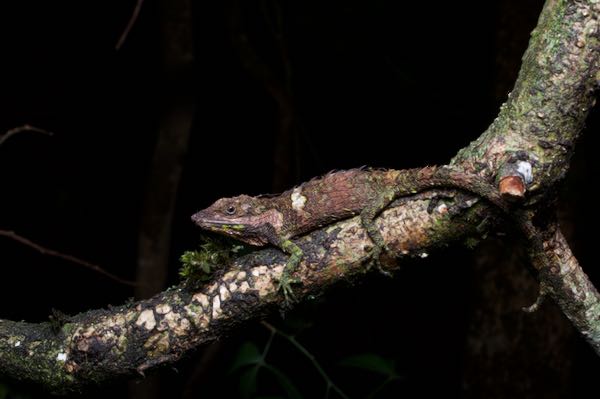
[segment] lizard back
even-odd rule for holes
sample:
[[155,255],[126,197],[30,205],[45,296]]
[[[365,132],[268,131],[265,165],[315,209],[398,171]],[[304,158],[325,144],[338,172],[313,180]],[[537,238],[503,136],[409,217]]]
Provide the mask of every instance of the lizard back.
[[311,180],[281,194],[277,200],[281,201],[278,208],[284,210],[285,217],[289,222],[283,232],[291,237],[357,214],[375,199],[378,194],[387,187],[391,187],[396,184],[400,171],[392,170],[364,169],[351,169],[340,171],[331,172],[321,177]]

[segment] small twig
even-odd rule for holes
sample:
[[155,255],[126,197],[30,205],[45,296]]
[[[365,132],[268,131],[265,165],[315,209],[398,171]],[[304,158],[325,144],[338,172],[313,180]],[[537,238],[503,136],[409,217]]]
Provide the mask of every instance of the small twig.
[[105,276],[123,285],[136,286],[139,285],[135,282],[123,279],[107,271],[101,267],[71,255],[66,254],[44,247],[30,240],[15,233],[14,231],[0,230],[0,235],[14,240],[37,251],[42,254],[59,258],[79,265],[87,268]]
[[300,352],[311,362],[317,371],[325,381],[327,385],[327,391],[332,390],[336,392],[341,398],[345,399],[349,399],[347,395],[337,386],[327,374],[322,367],[311,353],[292,336],[285,333],[281,331],[269,323],[265,321],[261,321],[261,324],[265,327],[271,332],[272,336],[275,334],[279,335],[287,340]]
[[137,0],[137,2],[130,18],[127,25],[118,40],[115,46],[115,50],[120,50],[128,36],[130,32],[138,18],[141,8],[143,4],[144,0]]
[[51,136],[53,133],[49,131],[27,124],[21,126],[13,128],[5,132],[0,138],[0,146],[11,137],[19,133],[26,132],[33,132],[47,135]]

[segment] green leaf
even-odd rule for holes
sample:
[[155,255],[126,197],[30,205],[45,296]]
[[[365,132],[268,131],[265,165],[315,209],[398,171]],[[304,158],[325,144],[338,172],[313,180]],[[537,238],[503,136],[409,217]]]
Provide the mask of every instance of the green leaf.
[[365,354],[351,356],[342,360],[339,364],[343,366],[356,368],[377,373],[389,377],[393,377],[397,376],[393,360],[385,359],[378,355],[371,353],[367,353]]
[[289,378],[281,371],[275,367],[267,364],[265,367],[268,370],[275,376],[279,384],[285,391],[288,399],[303,399],[303,397],[297,389]]
[[250,341],[248,341],[243,343],[240,347],[231,367],[230,372],[234,372],[240,368],[250,365],[254,365],[261,364],[263,361],[262,357],[256,344]]
[[257,387],[257,379],[259,368],[260,367],[256,366],[248,369],[243,372],[240,376],[239,385],[240,395],[243,399],[247,399],[251,398],[256,391]]

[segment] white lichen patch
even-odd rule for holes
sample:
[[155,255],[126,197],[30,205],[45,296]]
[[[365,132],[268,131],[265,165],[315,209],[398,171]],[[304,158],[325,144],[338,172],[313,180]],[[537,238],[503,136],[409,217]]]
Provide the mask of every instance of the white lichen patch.
[[238,271],[231,271],[226,273],[225,273],[222,278],[222,280],[227,281],[231,281],[236,279],[237,277]]
[[222,313],[221,304],[219,296],[215,296],[213,299],[212,308],[212,318],[214,319],[218,317]]
[[478,202],[479,199],[477,198],[472,198],[474,199],[470,199],[466,201],[465,200],[465,205],[468,207],[470,207],[474,205],[474,204]]
[[12,345],[16,347],[20,346],[21,344],[21,340],[25,337],[21,336],[12,336],[7,339],[7,341],[8,345]]
[[143,311],[142,311],[135,323],[138,326],[142,326],[148,330],[153,330],[156,325],[156,320],[154,315],[154,311],[151,309],[147,309]]
[[253,277],[259,277],[259,276],[267,274],[269,272],[269,268],[266,266],[259,266],[252,269],[251,273]]
[[160,304],[155,307],[155,309],[156,313],[161,314],[166,314],[170,312],[171,312],[172,309],[170,305],[168,304]]
[[164,331],[168,329],[170,331],[176,335],[181,336],[185,335],[188,332],[190,324],[188,320],[181,315],[175,312],[168,312],[159,323],[157,327],[157,331]]
[[228,287],[229,291],[233,293],[233,292],[237,291],[238,287],[238,286],[235,282],[231,282],[233,283],[230,283]]
[[518,161],[517,164],[517,171],[521,176],[525,182],[526,184],[530,184],[533,180],[532,167],[531,163],[530,163],[526,161]]
[[182,320],[181,318],[180,324],[181,328],[187,331],[188,330],[189,330],[191,324],[190,323],[188,319],[184,318]]
[[280,265],[270,269],[270,273],[261,273],[258,277],[254,279],[254,288],[258,293],[260,297],[270,294],[272,294],[275,289],[275,285],[273,277],[274,276],[280,277],[283,272],[284,266]]
[[239,289],[241,293],[243,293],[247,292],[250,288],[249,283],[247,281],[243,281],[241,284]]
[[56,361],[65,362],[67,359],[67,354],[63,352],[60,352],[57,354]]
[[219,284],[215,282],[215,283],[212,284],[205,289],[205,293],[209,295],[210,296],[216,292],[217,292],[218,288],[219,288]]
[[221,285],[219,288],[219,294],[221,301],[225,301],[231,297],[231,295],[226,285]]
[[209,306],[209,297],[206,295],[202,293],[198,293],[193,296],[192,300],[199,303],[205,311],[206,310],[207,310]]
[[307,200],[306,196],[302,195],[302,191],[301,187],[296,187],[293,191],[291,195],[291,199],[292,207],[295,211],[302,211],[305,205]]
[[238,281],[242,281],[246,279],[247,275],[248,274],[244,271],[240,271],[237,275],[237,279]]

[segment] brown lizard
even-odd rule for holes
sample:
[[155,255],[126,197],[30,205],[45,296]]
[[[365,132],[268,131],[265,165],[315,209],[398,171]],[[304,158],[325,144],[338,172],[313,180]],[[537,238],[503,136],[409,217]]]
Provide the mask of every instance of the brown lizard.
[[355,169],[333,172],[302,184],[277,196],[262,196],[252,197],[245,195],[219,199],[209,207],[193,215],[192,220],[201,228],[223,234],[256,246],[273,245],[291,255],[279,280],[279,289],[283,291],[287,303],[293,297],[291,275],[302,259],[302,250],[290,240],[295,237],[340,220],[360,214],[361,221],[374,245],[371,259],[376,261],[385,247],[384,239],[373,221],[396,198],[435,188],[459,188],[486,199],[504,212],[508,212],[508,205],[496,188],[480,177],[448,167],[427,167],[422,169],[394,170],[368,169]]

